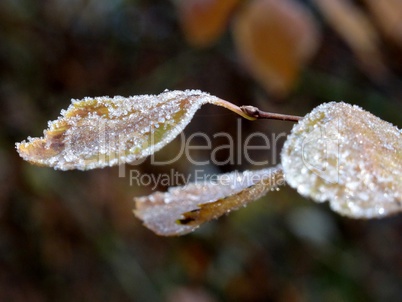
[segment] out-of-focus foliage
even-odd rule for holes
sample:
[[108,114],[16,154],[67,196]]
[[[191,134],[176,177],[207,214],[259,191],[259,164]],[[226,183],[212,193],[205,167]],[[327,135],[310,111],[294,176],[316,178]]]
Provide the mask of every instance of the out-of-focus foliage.
[[277,1],[273,0],[257,0],[251,2],[240,11],[234,23],[233,34],[239,54],[252,74],[263,86],[267,90],[278,96],[286,95],[295,85],[301,69],[315,53],[319,42],[319,35],[314,21],[308,11],[302,6],[292,0]]
[[180,16],[182,27],[185,35],[188,42],[196,46],[203,47],[207,46],[215,42],[223,33],[225,31],[230,14],[239,1],[240,0],[192,0],[188,1],[178,1],[179,16]]
[[402,35],[401,31],[402,25],[402,2],[399,0],[377,1],[373,0],[365,0],[366,3],[371,14],[379,26],[379,28],[387,38],[391,40],[400,45],[402,44]]
[[[183,20],[182,27],[189,42],[194,45],[203,47],[213,44],[224,30],[223,26],[229,23],[232,11],[233,34],[239,55],[243,60],[246,67],[254,78],[273,96],[281,98],[290,93],[296,84],[301,71],[315,53],[318,46],[323,42],[317,25],[310,13],[311,8],[303,2],[304,7],[296,0],[275,1],[271,0],[254,0],[236,3],[238,1],[221,1],[177,0],[180,15]],[[360,62],[363,70],[376,82],[384,80],[389,71],[382,58],[380,33],[397,44],[401,43],[402,5],[400,0],[381,1],[365,0],[366,6],[362,8],[350,0],[313,0],[313,7],[319,14],[339,35],[351,48]],[[378,24],[378,29],[372,21],[373,17]]]
[[[85,96],[155,94],[166,89],[200,89],[238,104],[255,105],[267,111],[303,115],[327,100],[340,100],[356,104],[401,128],[402,64],[400,44],[380,35],[379,43],[384,63],[389,69],[390,75],[375,82],[359,69],[353,52],[334,30],[322,18],[315,6],[307,6],[305,0],[299,3],[312,10],[320,24],[322,41],[316,55],[305,68],[291,94],[279,104],[244,73],[231,37],[225,34],[207,49],[194,48],[185,42],[175,4],[164,0],[131,1],[81,0],[28,1],[0,0],[0,197],[0,298],[5,301],[183,301],[187,299],[209,301],[362,301],[395,301],[401,298],[402,265],[400,260],[402,223],[399,216],[373,221],[348,220],[332,213],[326,205],[317,205],[300,197],[293,189],[283,188],[237,212],[210,223],[192,234],[178,238],[162,238],[143,227],[131,212],[134,197],[149,194],[154,190],[166,191],[168,185],[180,185],[184,183],[137,185],[135,175],[145,175],[144,182],[152,176],[168,174],[173,170],[188,175],[199,169],[209,174],[257,168],[247,162],[241,149],[235,149],[235,162],[225,162],[228,153],[223,149],[215,155],[223,165],[194,166],[184,155],[172,164],[152,165],[151,158],[139,165],[82,172],[74,171],[63,172],[32,166],[18,156],[13,144],[30,135],[41,136],[48,120],[68,105],[71,98],[81,99]],[[284,137],[278,134],[289,132],[292,125],[276,121],[240,122],[230,113],[206,104],[195,116],[185,132],[187,137],[200,129],[210,137],[219,132],[229,133],[240,146],[250,133],[260,132],[276,139],[269,150],[250,152],[254,160],[268,160],[267,166],[276,165]],[[155,155],[155,160],[167,162],[180,152],[180,140],[175,140]],[[353,1],[378,32],[382,26],[364,1]],[[210,151],[192,151],[190,155],[200,160],[208,160]],[[214,138],[212,148],[228,143],[223,138]],[[236,10],[248,5],[249,1],[243,1],[230,16],[236,17]],[[398,36],[401,32],[396,25],[392,35]],[[205,141],[194,141],[202,146]]]
[[385,72],[379,47],[379,38],[376,30],[364,12],[348,0],[330,1],[332,0],[313,0],[324,16],[326,20],[351,48],[362,63],[367,72],[372,75],[373,78],[380,78]]

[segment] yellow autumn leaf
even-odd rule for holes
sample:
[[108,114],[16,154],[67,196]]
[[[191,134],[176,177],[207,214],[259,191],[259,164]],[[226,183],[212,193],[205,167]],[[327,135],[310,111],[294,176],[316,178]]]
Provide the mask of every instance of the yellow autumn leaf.
[[402,134],[401,130],[389,123],[358,107],[343,103],[332,102],[320,105],[307,115],[294,126],[284,145],[281,155],[286,182],[296,189],[302,195],[309,197],[318,202],[329,201],[331,208],[340,214],[355,218],[372,218],[386,216],[390,214],[402,211]]
[[98,168],[132,162],[150,155],[159,150],[175,138],[191,120],[196,111],[204,104],[209,103],[224,107],[250,119],[254,118],[245,115],[237,106],[209,94],[196,90],[187,90],[185,91],[166,91],[158,95],[142,95],[125,98],[118,96],[112,98],[104,97],[86,98],[82,100],[73,100],[68,109],[61,112],[61,116],[55,121],[49,122],[49,128],[44,131],[44,137],[38,138],[28,137],[28,142],[24,141],[16,144],[17,151],[22,158],[34,164],[51,167],[62,170],[78,169],[83,170]]
[[266,90],[279,96],[283,96],[290,91],[295,84],[301,69],[315,53],[320,41],[319,31],[310,12],[300,4],[292,0],[255,0],[248,2],[238,14],[233,25],[233,34],[237,49],[246,66],[254,77]]
[[215,42],[222,34],[226,28],[231,11],[232,12],[239,0],[180,0],[178,3],[178,10],[182,28],[186,38],[189,43],[195,46],[202,47],[208,46]]
[[135,208],[134,212],[137,217],[143,221],[144,225],[159,235],[167,236],[182,235],[191,232],[206,222],[219,217],[243,206],[259,198],[279,186],[284,184],[282,169],[279,167],[274,168],[253,171],[235,172],[218,175],[215,181],[207,181],[196,183],[190,183],[184,186],[169,188],[168,192],[156,192],[148,196],[134,198],[135,202]]

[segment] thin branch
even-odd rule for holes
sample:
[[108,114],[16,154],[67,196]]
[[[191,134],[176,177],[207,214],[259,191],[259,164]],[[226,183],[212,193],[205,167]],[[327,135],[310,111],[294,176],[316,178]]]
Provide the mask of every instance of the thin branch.
[[256,119],[273,119],[278,120],[289,121],[298,122],[303,117],[299,116],[298,116],[282,114],[266,112],[262,111],[256,107],[252,106],[241,106],[240,109],[247,115]]

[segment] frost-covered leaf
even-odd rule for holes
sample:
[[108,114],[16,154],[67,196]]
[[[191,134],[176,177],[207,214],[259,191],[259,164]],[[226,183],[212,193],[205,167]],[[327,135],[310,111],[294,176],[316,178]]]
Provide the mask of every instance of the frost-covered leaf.
[[196,46],[202,47],[211,45],[213,43],[222,35],[227,25],[230,14],[239,1],[240,0],[179,0],[178,3],[179,16],[184,33],[188,42]]
[[282,163],[286,181],[302,195],[310,197],[318,202],[329,201],[331,208],[335,211],[347,216],[357,218],[371,218],[385,216],[402,210],[402,135],[401,130],[389,123],[356,106],[333,102],[320,105],[295,125],[285,143],[282,153]]
[[67,111],[63,110],[58,120],[49,122],[48,129],[44,131],[44,138],[28,138],[28,142],[24,141],[16,144],[17,150],[22,158],[34,164],[52,167],[63,170],[77,169],[84,170],[109,166],[130,162],[143,158],[157,151],[174,139],[191,120],[195,112],[205,103],[210,103],[228,108],[242,114],[237,107],[218,98],[197,90],[188,90],[184,91],[166,91],[158,95],[142,95],[125,98],[118,96],[112,98],[104,97],[86,98],[82,100],[73,100]]
[[314,54],[320,41],[318,29],[310,12],[296,1],[290,0],[256,0],[248,2],[238,14],[233,25],[233,33],[237,49],[251,73],[269,92],[281,96],[289,92],[297,79],[300,70]]
[[181,187],[175,187],[169,188],[168,193],[156,192],[148,196],[140,197],[135,198],[136,208],[134,211],[135,215],[143,221],[145,225],[157,234],[166,236],[186,234],[194,230],[201,224],[225,214],[261,197],[271,190],[284,183],[282,170],[279,166],[275,168],[266,169],[255,171],[245,171],[241,173],[235,172],[218,175],[216,181],[207,181],[199,183],[190,183]]

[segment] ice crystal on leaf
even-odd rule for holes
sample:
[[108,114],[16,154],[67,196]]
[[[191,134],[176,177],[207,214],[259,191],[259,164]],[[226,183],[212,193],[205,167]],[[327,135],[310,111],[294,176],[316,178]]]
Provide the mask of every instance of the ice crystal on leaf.
[[338,213],[355,218],[371,218],[385,216],[402,210],[402,137],[401,130],[389,123],[356,106],[333,102],[320,105],[302,119],[292,130],[285,143],[282,153],[282,162],[286,181],[302,195],[310,197],[318,202],[329,201],[331,208]]
[[49,122],[49,129],[45,130],[43,138],[28,138],[28,142],[24,141],[15,145],[21,157],[30,162],[38,165],[54,167],[56,169],[67,170],[74,169],[85,170],[132,162],[154,153],[170,142],[184,129],[200,106],[206,103],[211,103],[222,106],[223,100],[197,90],[187,90],[185,91],[166,91],[158,95],[142,95],[125,98],[120,96],[116,96],[112,98],[106,97],[85,98],[81,100],[74,100],[67,110],[62,112],[58,120]]
[[177,235],[182,235],[191,232],[203,223],[219,217],[251,202],[259,198],[264,195],[269,191],[284,183],[281,166],[275,168],[265,169],[254,171],[235,172],[218,175],[216,181],[207,181],[199,183],[190,183],[184,186],[170,188],[168,192],[156,192],[148,196],[135,198],[136,206],[135,215],[143,221],[145,225],[157,234],[166,236]]
[[207,103],[222,106],[248,119],[269,118],[298,121],[287,138],[281,154],[282,166],[255,171],[236,172],[219,175],[215,180],[188,184],[181,187],[170,188],[167,193],[156,192],[148,196],[135,198],[135,215],[143,221],[145,225],[159,235],[181,235],[191,232],[203,223],[243,206],[259,198],[285,181],[302,195],[319,202],[329,201],[331,208],[338,213],[355,218],[376,218],[402,211],[402,135],[401,130],[356,106],[333,102],[320,105],[303,118],[268,113],[251,106],[239,107],[219,98],[197,90],[166,91],[158,95],[142,95],[125,98],[120,96],[87,98],[73,101],[67,110],[61,112],[61,117],[50,123],[42,138],[28,138],[28,142],[17,143],[16,147],[21,157],[32,163],[63,170],[76,169],[84,170],[132,162],[152,154],[170,142],[184,129],[200,106]]

